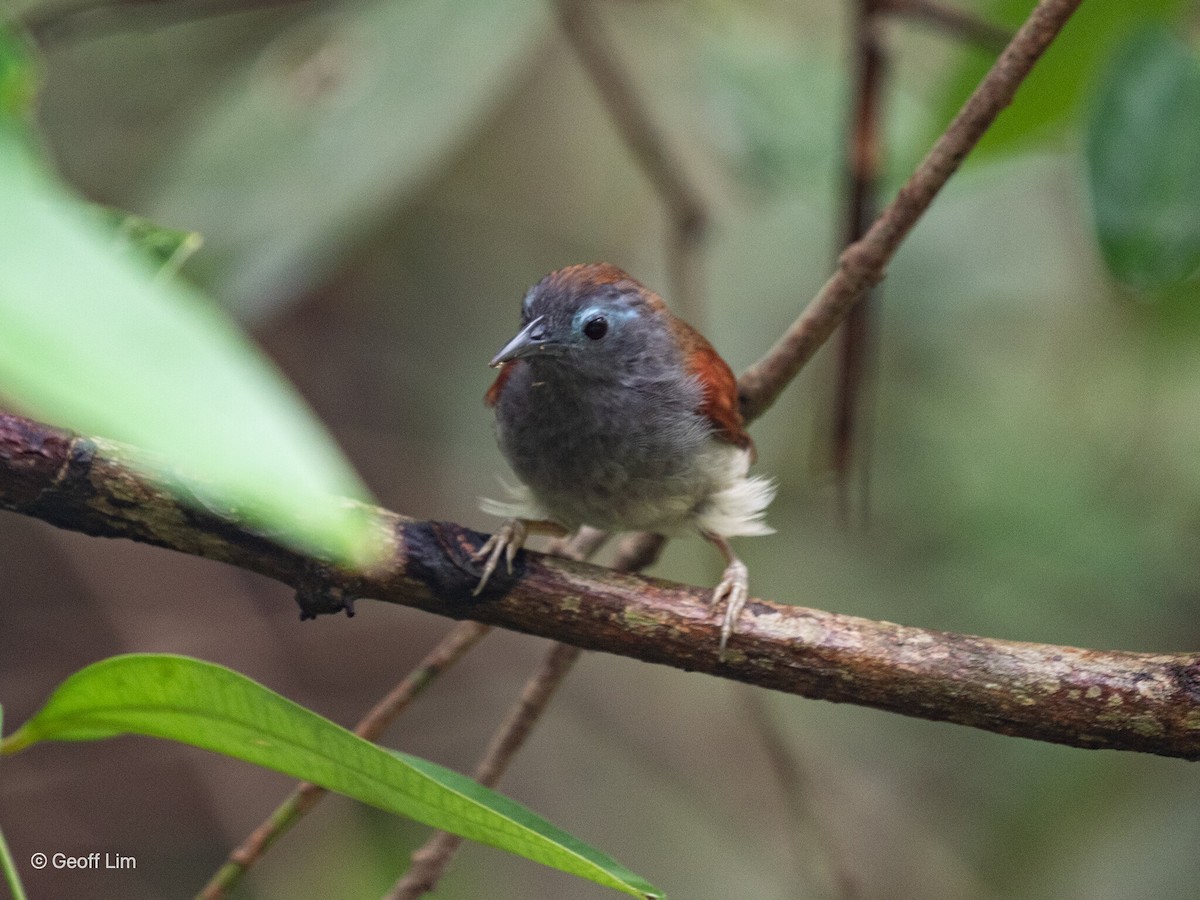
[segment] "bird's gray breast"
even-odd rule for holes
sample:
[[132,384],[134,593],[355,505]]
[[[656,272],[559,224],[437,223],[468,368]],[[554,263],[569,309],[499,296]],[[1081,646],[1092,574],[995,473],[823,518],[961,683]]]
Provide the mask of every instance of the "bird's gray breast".
[[673,530],[681,527],[712,489],[701,458],[712,440],[710,423],[697,412],[703,395],[698,380],[666,368],[636,378],[616,372],[584,378],[575,372],[560,373],[553,362],[520,365],[507,380],[496,408],[498,441],[516,475],[531,489],[539,503],[566,527],[586,524],[610,530]]

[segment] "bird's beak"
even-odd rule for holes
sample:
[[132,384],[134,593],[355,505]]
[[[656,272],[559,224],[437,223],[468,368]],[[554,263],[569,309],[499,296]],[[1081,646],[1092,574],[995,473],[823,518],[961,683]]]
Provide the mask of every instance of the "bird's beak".
[[497,353],[489,365],[494,368],[512,360],[529,357],[545,352],[553,352],[559,349],[558,343],[548,339],[549,331],[543,316],[539,316],[527,325]]

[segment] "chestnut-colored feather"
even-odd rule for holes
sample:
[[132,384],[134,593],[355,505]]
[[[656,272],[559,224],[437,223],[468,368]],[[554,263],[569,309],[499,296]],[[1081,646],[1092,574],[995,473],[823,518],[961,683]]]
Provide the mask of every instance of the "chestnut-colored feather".
[[498,401],[505,382],[512,373],[515,362],[503,363],[495,380],[486,392],[484,396],[485,405],[490,408],[495,406]]
[[703,387],[703,400],[699,411],[713,423],[718,437],[754,454],[753,442],[745,429],[738,398],[737,380],[729,366],[701,334],[681,319],[671,316],[670,324],[684,353],[689,370],[699,379]]
[[612,264],[606,263],[588,263],[568,266],[550,274],[545,282],[546,290],[562,293],[585,293],[598,287],[612,284],[627,283],[635,287],[641,287],[627,273]]

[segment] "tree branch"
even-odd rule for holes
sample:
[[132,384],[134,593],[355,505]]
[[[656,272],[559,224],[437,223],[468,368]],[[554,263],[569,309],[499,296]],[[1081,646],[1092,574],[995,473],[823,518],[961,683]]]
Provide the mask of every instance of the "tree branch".
[[1200,653],[1154,654],[1091,650],[960,635],[756,600],[749,601],[724,662],[717,661],[719,617],[708,604],[709,591],[529,552],[519,555],[514,575],[499,570],[482,597],[471,597],[479,573],[471,557],[484,536],[452,523],[416,521],[379,508],[372,511],[377,528],[393,539],[392,559],[373,574],[353,573],[320,564],[211,512],[188,506],[124,464],[128,454],[116,443],[82,438],[14,416],[0,415],[0,507],[96,536],[127,538],[240,566],[294,586],[304,616],[337,611],[359,596],[403,604],[455,619],[466,619],[550,638],[579,647],[710,674],[807,697],[849,703],[1072,746],[1129,750],[1200,760]]
[[[811,766],[797,751],[772,714],[765,695],[758,691],[744,689],[744,708],[757,734],[774,772],[793,832],[789,842],[794,848],[805,848],[811,857],[814,850],[820,853],[829,877],[828,893],[838,900],[855,900],[863,895],[855,860],[844,852],[836,836],[828,803],[820,796],[821,774],[813,771]],[[792,864],[797,865],[803,861],[799,852]]]
[[837,270],[765,357],[744,373],[739,381],[744,415],[751,420],[769,408],[800,369],[815,353],[866,290],[882,280],[885,267],[925,210],[1001,111],[1011,103],[1021,83],[1082,0],[1041,0],[974,92],[898,194],[862,238],[842,252]]

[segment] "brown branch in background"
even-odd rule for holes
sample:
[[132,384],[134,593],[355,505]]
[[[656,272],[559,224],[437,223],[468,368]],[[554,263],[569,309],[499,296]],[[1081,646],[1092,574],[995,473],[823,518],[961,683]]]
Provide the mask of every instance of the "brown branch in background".
[[[835,897],[845,900],[851,900],[861,895],[861,887],[852,862],[846,858],[837,842],[829,808],[819,796],[818,782],[809,765],[801,759],[778,725],[762,692],[751,689],[743,689],[744,708],[763,746],[781,789],[781,795],[792,825],[791,844],[793,848],[793,858],[798,860],[805,855],[801,850],[815,843],[828,867]],[[815,832],[815,841],[810,838],[810,829]]]
[[468,619],[562,642],[813,698],[844,702],[1072,746],[1132,750],[1200,760],[1200,653],[1154,654],[1090,650],[960,635],[750,599],[723,663],[716,654],[721,615],[709,605],[711,591],[528,552],[519,555],[514,574],[498,571],[481,598],[471,596],[480,575],[472,558],[484,536],[451,523],[414,521],[382,509],[369,509],[375,527],[393,543],[389,561],[371,573],[349,572],[323,565],[211,511],[176,499],[158,480],[136,474],[128,465],[133,453],[112,442],[85,439],[17,417],[0,415],[0,507],[95,536],[126,538],[236,565],[294,586],[306,615],[340,611],[357,596],[398,603],[456,619]]
[[[475,779],[487,788],[495,787],[520,748],[531,734],[554,693],[578,660],[581,649],[557,642],[547,654],[541,667],[529,680],[505,721],[494,735],[474,774]],[[464,838],[447,832],[437,831],[412,856],[412,865],[386,896],[386,900],[412,900],[432,890],[444,874]],[[654,563],[664,541],[659,535],[639,535],[624,544],[612,566],[617,572],[631,572]],[[562,549],[560,555],[566,558],[583,559],[597,548],[605,533],[584,526]]]
[[966,11],[932,0],[878,0],[885,11],[898,17],[929,25],[957,39],[974,44],[983,49],[998,52],[1008,44],[1012,36],[1007,30],[981,19]]
[[863,237],[841,255],[838,268],[807,307],[763,359],[746,371],[739,381],[744,415],[751,420],[767,410],[867,289],[882,280],[885,267],[934,198],[1001,111],[1012,102],[1018,87],[1082,0],[1041,0],[951,123],[897,195]]
[[703,281],[700,253],[708,224],[708,212],[699,192],[683,174],[683,166],[671,150],[641,98],[604,37],[602,28],[596,18],[591,0],[555,0],[561,28],[600,95],[617,131],[666,207],[670,221],[667,256],[672,305],[686,318],[695,319],[702,309],[701,296]]
[[[532,732],[552,697],[582,652],[579,648],[555,642],[539,668],[526,684],[519,698],[496,733],[474,773],[474,779],[485,787],[494,788],[521,747]],[[385,897],[389,900],[412,900],[434,889],[464,838],[439,830],[421,847],[412,853],[412,865]]]
[[[844,158],[846,181],[842,248],[848,247],[863,236],[875,214],[876,198],[882,167],[882,108],[886,63],[882,32],[883,21],[881,0],[855,0],[853,107]],[[834,400],[834,417],[832,439],[832,464],[838,487],[839,504],[844,522],[851,522],[850,497],[852,476],[862,442],[858,435],[863,394],[873,348],[873,310],[872,293],[869,289],[863,298],[851,308],[842,325]],[[867,509],[866,491],[864,486],[861,508]]]
[[[459,622],[392,691],[372,708],[354,729],[356,734],[369,741],[378,741],[385,729],[441,674],[456,663],[482,640],[492,629],[477,622]],[[197,896],[198,900],[220,900],[235,888],[245,874],[277,840],[289,831],[326,795],[327,789],[302,781],[277,809],[232,852],[226,862]]]

